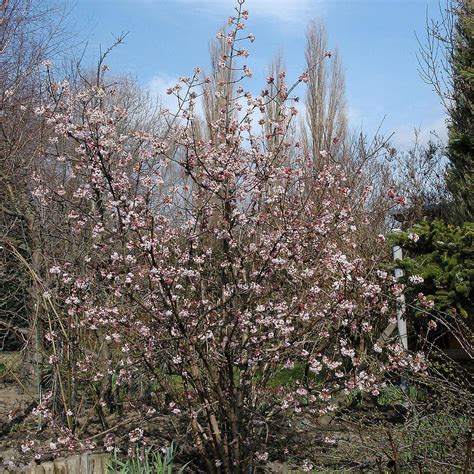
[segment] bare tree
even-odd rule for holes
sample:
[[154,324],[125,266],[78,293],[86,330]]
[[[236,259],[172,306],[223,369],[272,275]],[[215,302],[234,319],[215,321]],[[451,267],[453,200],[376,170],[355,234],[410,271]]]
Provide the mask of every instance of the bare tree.
[[[226,108],[226,104],[230,102],[234,96],[235,92],[235,75],[233,71],[225,65],[231,55],[231,46],[226,42],[227,38],[225,29],[221,29],[217,38],[210,42],[209,49],[211,64],[211,72],[209,78],[209,82],[203,87],[203,105],[206,134],[213,141],[217,141],[217,132],[210,126],[217,120]],[[231,112],[235,113],[235,110]]]
[[[385,232],[388,204],[385,191],[389,186],[389,174],[387,165],[382,158],[386,151],[387,140],[377,133],[371,140],[363,133],[358,134],[351,132],[348,125],[345,92],[345,82],[341,59],[337,50],[328,52],[328,39],[325,26],[320,22],[313,21],[307,29],[306,60],[308,77],[306,99],[306,118],[301,123],[301,135],[303,145],[309,158],[307,173],[312,176],[329,164],[336,164],[342,167],[347,177],[347,185],[351,190],[352,199],[358,203],[355,220],[360,224],[370,212],[377,231],[360,236],[360,242],[367,243],[368,247],[373,246],[379,232]],[[371,189],[370,198],[365,200],[367,189]]]
[[[345,149],[347,137],[347,120],[345,96],[345,82],[338,50],[333,53],[328,52],[327,31],[321,22],[313,22],[309,25],[307,33],[306,60],[309,77],[306,101],[307,112],[306,117],[306,125],[303,130],[303,139],[306,146],[311,152],[313,159],[317,162],[321,160],[321,152],[327,152],[334,158],[338,157]],[[330,63],[323,58],[332,58]]]
[[29,277],[8,248],[14,247],[28,261],[38,264],[41,258],[41,238],[37,226],[39,217],[33,204],[29,177],[48,134],[45,121],[33,111],[40,106],[44,93],[43,80],[48,61],[58,57],[68,46],[70,37],[63,28],[65,9],[61,4],[49,3],[42,4],[31,0],[3,0],[0,7],[0,113],[2,118],[0,122],[0,237],[2,244],[0,259],[5,272],[1,274],[2,303],[0,313],[2,322],[1,335],[4,341],[9,341],[9,347],[18,347],[18,338],[25,339],[25,329],[36,295],[35,285],[30,286]]
[[456,14],[461,3],[456,0],[445,0],[443,3],[439,2],[439,19],[426,18],[426,29],[424,39],[418,38],[419,48],[417,54],[420,76],[426,83],[433,87],[434,92],[437,94],[444,108],[448,113],[452,105],[454,80],[453,73],[454,55],[456,39],[455,28],[456,30]]

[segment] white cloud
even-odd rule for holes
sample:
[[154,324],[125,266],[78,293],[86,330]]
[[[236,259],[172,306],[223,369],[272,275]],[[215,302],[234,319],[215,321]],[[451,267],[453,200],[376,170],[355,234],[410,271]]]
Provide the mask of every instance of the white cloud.
[[415,144],[415,128],[418,132],[418,142],[421,144],[426,144],[430,138],[434,138],[433,135],[434,134],[446,143],[447,139],[447,133],[446,120],[444,116],[442,116],[428,123],[417,126],[410,126],[406,125],[399,128],[395,133],[392,139],[392,143],[398,148],[407,150]]
[[157,74],[147,83],[146,87],[150,92],[152,96],[160,99],[163,107],[173,111],[177,109],[177,100],[175,96],[166,94],[166,90],[171,87],[175,86],[178,81],[177,78],[173,78],[172,76],[164,74]]

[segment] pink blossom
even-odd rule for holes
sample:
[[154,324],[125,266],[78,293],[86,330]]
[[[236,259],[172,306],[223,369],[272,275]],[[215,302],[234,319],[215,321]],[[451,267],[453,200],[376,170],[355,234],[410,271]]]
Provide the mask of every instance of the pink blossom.
[[250,77],[254,76],[253,75],[253,72],[248,67],[244,65],[242,70],[243,70],[245,76]]
[[299,80],[302,82],[308,82],[309,78],[309,74],[308,71],[306,71],[299,76]]

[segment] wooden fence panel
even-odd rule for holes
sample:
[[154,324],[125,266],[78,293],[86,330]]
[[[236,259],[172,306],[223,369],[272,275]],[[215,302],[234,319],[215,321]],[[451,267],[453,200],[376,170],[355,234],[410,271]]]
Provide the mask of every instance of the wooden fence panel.
[[0,469],[0,474],[86,474],[107,474],[107,462],[111,455],[105,454],[97,454],[86,453],[79,455],[74,455],[67,458],[59,458],[53,461],[45,462],[38,464],[32,464],[22,470],[13,471]]

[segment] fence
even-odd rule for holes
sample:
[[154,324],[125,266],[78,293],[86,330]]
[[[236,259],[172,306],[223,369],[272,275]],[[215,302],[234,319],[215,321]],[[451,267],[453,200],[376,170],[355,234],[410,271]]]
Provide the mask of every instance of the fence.
[[[13,471],[14,474],[100,474],[107,474],[108,470],[107,466],[110,456],[107,454],[99,454],[85,453],[81,455],[74,455],[67,458],[59,458],[50,462],[45,462],[37,465],[33,464],[21,470]],[[12,474],[11,470],[7,471],[0,468],[0,474]]]
[[22,353],[18,351],[0,351],[0,377],[4,373],[11,371],[16,371],[21,364],[22,360]]

